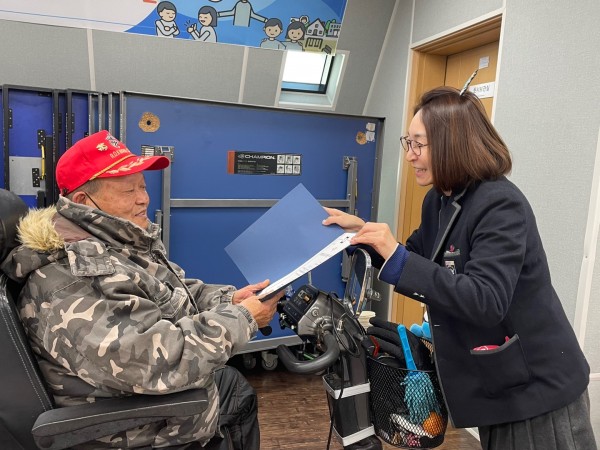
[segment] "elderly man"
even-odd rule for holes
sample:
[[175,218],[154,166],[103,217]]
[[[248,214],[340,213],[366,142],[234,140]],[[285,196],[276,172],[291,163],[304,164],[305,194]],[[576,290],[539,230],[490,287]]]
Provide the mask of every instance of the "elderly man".
[[258,328],[268,324],[276,309],[277,296],[262,303],[254,293],[268,285],[267,281],[238,290],[232,286],[207,284],[195,279],[186,279],[182,268],[167,260],[157,225],[149,221],[147,214],[149,200],[142,171],[163,169],[169,165],[169,159],[161,156],[142,157],[132,154],[125,145],[103,130],[79,141],[62,156],[57,164],[56,179],[61,195],[56,207],[31,211],[20,224],[19,235],[22,244],[2,263],[2,270],[15,280],[25,282],[19,301],[19,311],[44,376],[58,406],[92,402],[103,398],[136,394],[161,394],[195,388],[207,388],[210,405],[202,415],[161,422],[107,437],[82,448],[200,447],[215,435],[208,446],[221,445],[219,426],[227,427],[235,448],[259,450],[256,394],[237,370],[225,365],[228,359],[254,336]]

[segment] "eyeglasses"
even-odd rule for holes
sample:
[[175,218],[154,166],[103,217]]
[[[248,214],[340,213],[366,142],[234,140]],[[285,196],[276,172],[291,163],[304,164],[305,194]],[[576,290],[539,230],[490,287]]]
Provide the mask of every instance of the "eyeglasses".
[[422,151],[422,148],[428,146],[428,144],[423,144],[418,142],[414,140],[409,139],[408,136],[404,136],[400,138],[401,144],[405,152],[406,152],[410,149],[413,151],[416,156],[420,156]]

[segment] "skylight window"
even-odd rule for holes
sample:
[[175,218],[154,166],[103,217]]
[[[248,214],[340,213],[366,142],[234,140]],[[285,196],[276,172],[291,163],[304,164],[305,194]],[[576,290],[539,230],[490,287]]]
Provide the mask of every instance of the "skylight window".
[[334,57],[324,53],[291,51],[287,51],[281,89],[285,91],[316,93],[325,94],[327,90],[327,85],[330,75],[332,62]]

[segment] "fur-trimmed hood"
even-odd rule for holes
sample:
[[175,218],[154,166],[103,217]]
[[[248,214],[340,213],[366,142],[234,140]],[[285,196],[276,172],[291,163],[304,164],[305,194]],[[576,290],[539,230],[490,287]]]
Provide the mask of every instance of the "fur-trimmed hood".
[[23,244],[12,251],[0,267],[9,276],[17,281],[24,281],[31,272],[51,263],[67,257],[67,251],[83,241],[94,242],[96,246],[110,246],[116,248],[127,248],[132,251],[146,252],[154,246],[158,246],[160,251],[164,253],[164,248],[159,239],[160,229],[156,224],[152,224],[145,230],[126,220],[109,215],[102,211],[72,202],[61,196],[56,206],[42,209],[32,209],[18,224],[18,240]]
[[64,248],[65,244],[64,238],[60,235],[55,226],[55,218],[59,217],[55,206],[42,209],[32,209],[20,221],[18,225],[18,240],[23,244],[12,251],[1,265],[0,269],[13,279],[20,282],[24,281],[32,271],[58,260],[66,255]]
[[64,247],[64,240],[59,234],[55,228],[53,219],[57,213],[56,207],[52,206],[44,209],[32,209],[26,216],[22,218],[18,226],[18,233],[19,241],[28,248],[39,252],[50,253],[59,250]]

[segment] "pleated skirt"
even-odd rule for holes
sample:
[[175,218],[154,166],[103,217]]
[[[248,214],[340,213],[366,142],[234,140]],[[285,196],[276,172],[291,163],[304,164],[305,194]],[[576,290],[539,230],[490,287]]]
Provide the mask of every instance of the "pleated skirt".
[[590,414],[590,401],[587,389],[576,401],[562,408],[528,420],[489,426],[479,428],[480,439],[483,450],[598,450],[591,423]]

